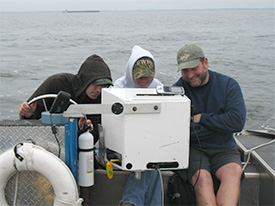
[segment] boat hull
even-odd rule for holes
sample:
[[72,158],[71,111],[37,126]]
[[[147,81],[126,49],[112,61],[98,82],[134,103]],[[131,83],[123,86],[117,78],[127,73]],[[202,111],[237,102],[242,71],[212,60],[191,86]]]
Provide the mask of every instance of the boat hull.
[[[274,184],[274,176],[272,175],[274,171],[273,164],[257,157],[264,157],[263,153],[270,147],[271,151],[268,150],[268,156],[274,157],[274,144],[253,152],[250,163],[245,170],[245,177],[241,185],[241,191],[239,205],[274,205],[275,201]],[[31,141],[56,155],[58,154],[58,147],[55,138],[52,133],[50,126],[44,125],[38,120],[18,120],[12,121],[6,120],[0,122],[0,133],[1,139],[0,154],[17,144],[22,142]],[[25,171],[19,173],[18,190],[18,194],[17,203],[23,205],[49,205],[53,204],[54,194],[51,184],[44,176],[36,172],[31,172]],[[126,171],[114,171],[114,175],[112,179],[108,178],[105,170],[98,168],[95,172],[95,183],[91,190],[91,205],[118,205],[123,193],[123,190],[130,172]],[[240,135],[236,135],[236,138],[240,152],[241,152],[243,161],[247,159],[247,150],[254,145],[249,145],[244,141],[245,139],[253,140],[255,145],[272,140],[273,137],[263,135],[249,132],[244,132]],[[9,179],[4,194],[9,205],[13,205],[17,176],[15,175]],[[57,126],[58,130],[58,136],[60,140],[61,150],[61,159],[65,162],[65,132],[64,126]],[[165,205],[169,205],[168,199],[166,194],[168,182],[171,177],[174,173],[171,171],[162,171]],[[259,142],[257,143],[257,138]]]

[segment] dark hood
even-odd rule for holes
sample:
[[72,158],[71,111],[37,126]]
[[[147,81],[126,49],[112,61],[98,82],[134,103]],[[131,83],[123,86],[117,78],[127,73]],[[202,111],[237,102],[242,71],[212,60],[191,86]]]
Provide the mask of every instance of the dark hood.
[[112,82],[111,74],[110,70],[108,66],[103,60],[102,58],[97,55],[93,55],[89,56],[81,66],[77,74],[75,77],[73,82],[74,86],[73,86],[75,91],[76,97],[78,97],[84,94],[87,87],[93,82],[98,79],[105,78],[109,78]]

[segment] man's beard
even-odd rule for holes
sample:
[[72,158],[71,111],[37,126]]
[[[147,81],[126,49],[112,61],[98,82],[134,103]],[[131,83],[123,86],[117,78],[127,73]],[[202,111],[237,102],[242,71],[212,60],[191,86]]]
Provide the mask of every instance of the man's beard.
[[207,77],[207,70],[203,64],[203,71],[199,76],[199,82],[195,85],[192,84],[191,81],[187,80],[187,82],[190,86],[195,87],[193,88],[199,87],[203,85],[204,85],[204,83]]

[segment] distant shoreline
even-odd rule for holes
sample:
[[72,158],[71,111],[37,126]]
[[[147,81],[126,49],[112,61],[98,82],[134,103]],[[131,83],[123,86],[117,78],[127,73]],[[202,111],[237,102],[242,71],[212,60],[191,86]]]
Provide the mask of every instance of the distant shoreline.
[[69,11],[71,10],[66,10],[62,12],[65,13],[97,13],[101,11],[98,10],[77,10]]
[[219,11],[241,10],[275,10],[275,8],[210,8],[206,9],[167,9],[163,9],[139,10],[77,10],[73,11],[68,10],[62,11],[0,11],[0,13],[61,13],[59,12],[66,13],[89,13],[108,12],[152,12],[161,11],[159,12],[166,11],[214,11],[212,10]]

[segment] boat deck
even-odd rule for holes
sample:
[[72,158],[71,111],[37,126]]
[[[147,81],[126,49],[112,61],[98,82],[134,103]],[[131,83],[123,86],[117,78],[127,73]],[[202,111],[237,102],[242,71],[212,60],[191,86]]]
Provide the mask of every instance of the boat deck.
[[[275,155],[274,143],[258,149],[251,153],[250,163],[245,170],[245,178],[242,182],[241,189],[241,193],[239,205],[275,205],[274,181]],[[30,141],[30,140],[43,147],[54,154],[57,154],[58,150],[56,141],[51,131],[51,127],[43,124],[38,120],[4,120],[0,122],[0,135],[1,139],[0,150],[0,154],[17,144],[23,142]],[[92,188],[91,201],[93,205],[118,205],[122,195],[124,187],[130,173],[126,171],[115,171],[113,179],[108,179],[105,170],[100,169],[95,171],[95,184]],[[17,201],[18,205],[35,204],[33,205],[41,204],[39,205],[51,204],[54,198],[53,190],[49,181],[34,172],[20,172],[20,178]],[[235,137],[244,162],[247,160],[249,149],[270,141],[274,139],[274,133],[265,131],[245,131],[236,135]],[[8,203],[12,206],[15,187],[16,176],[13,176],[8,182],[6,189],[6,198]],[[165,205],[169,204],[166,196],[168,180],[173,175],[173,171],[162,171]],[[60,140],[61,150],[61,158],[64,162],[65,157],[64,126],[58,126],[58,135]]]

